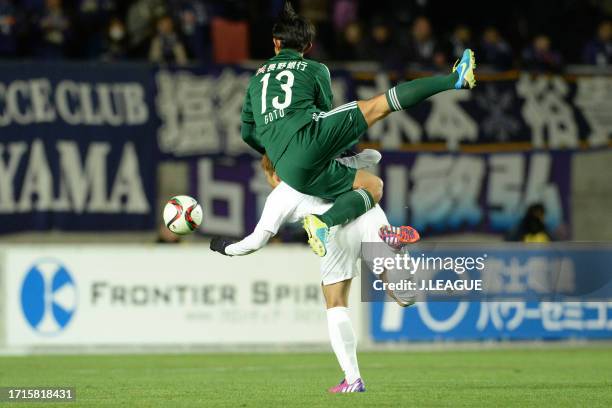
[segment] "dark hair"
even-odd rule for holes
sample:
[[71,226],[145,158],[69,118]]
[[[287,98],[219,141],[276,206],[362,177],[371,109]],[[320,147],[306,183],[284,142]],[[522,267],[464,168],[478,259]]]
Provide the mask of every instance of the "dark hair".
[[543,204],[538,202],[532,204],[528,207],[526,211],[526,215],[532,216],[536,216],[540,215],[545,214],[545,208]]
[[272,32],[273,38],[281,40],[281,48],[287,48],[294,49],[300,52],[304,52],[313,41],[315,34],[315,27],[306,19],[298,15],[294,10],[289,1],[286,1],[284,6],[276,22],[273,27]]

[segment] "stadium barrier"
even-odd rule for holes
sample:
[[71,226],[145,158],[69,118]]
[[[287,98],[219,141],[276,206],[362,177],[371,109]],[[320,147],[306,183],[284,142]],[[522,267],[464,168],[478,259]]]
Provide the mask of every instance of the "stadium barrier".
[[[227,258],[198,246],[172,247],[135,245],[119,246],[9,246],[0,248],[2,279],[5,283],[2,299],[7,302],[0,320],[6,323],[5,344],[9,350],[54,349],[154,346],[177,347],[198,346],[223,347],[234,346],[253,347],[262,346],[277,347],[328,344],[326,317],[320,286],[318,259],[304,246],[271,247],[246,257]],[[350,311],[357,330],[363,330],[361,308],[354,308]],[[352,302],[358,305],[359,291],[355,289]]]
[[[226,258],[195,245],[174,247],[137,245],[117,246],[107,245],[53,246],[4,246],[0,248],[0,282],[4,282],[0,322],[4,322],[4,335],[0,340],[9,351],[93,351],[111,349],[145,350],[157,347],[169,349],[203,348],[211,350],[302,347],[328,347],[327,328],[318,270],[319,263],[307,247],[298,245],[273,245],[246,257]],[[612,339],[612,301],[605,299],[561,300],[545,301],[531,298],[483,302],[454,301],[420,303],[404,309],[391,302],[362,302],[359,280],[353,284],[350,300],[352,319],[361,344],[367,348],[381,342],[404,343],[424,341],[473,341],[583,339]],[[560,265],[572,273],[588,273],[587,269],[612,258],[611,246],[583,245],[580,249],[559,247],[550,252],[500,246],[488,255],[500,282],[507,282],[517,294],[528,293],[537,279]],[[594,263],[585,257],[600,259]]]

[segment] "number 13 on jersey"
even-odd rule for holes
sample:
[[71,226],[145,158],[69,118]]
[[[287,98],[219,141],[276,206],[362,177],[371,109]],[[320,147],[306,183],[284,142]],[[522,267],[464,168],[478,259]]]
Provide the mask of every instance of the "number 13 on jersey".
[[[294,74],[288,70],[284,70],[274,77],[278,82],[282,91],[284,92],[284,96],[282,102],[278,96],[272,97],[272,107],[278,110],[282,110],[286,108],[291,104],[292,94],[292,87],[294,83]],[[267,92],[271,73],[266,73],[259,82],[262,82],[261,105],[261,114],[265,114],[267,109]]]

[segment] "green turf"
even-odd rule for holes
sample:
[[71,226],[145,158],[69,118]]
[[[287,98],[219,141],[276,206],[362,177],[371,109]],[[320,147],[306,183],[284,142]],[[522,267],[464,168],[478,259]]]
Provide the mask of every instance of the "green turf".
[[[434,406],[470,407],[493,406],[565,406],[612,407],[612,346],[570,348],[427,352],[415,351],[361,353],[359,357],[362,371],[368,390],[365,394],[329,395],[324,390],[339,380],[341,375],[332,354],[246,354],[65,356],[0,357],[0,386],[75,386],[78,402],[66,406],[175,407],[179,406],[276,407],[411,407]],[[25,404],[10,405],[21,407],[29,406]],[[48,404],[34,404],[38,407]]]

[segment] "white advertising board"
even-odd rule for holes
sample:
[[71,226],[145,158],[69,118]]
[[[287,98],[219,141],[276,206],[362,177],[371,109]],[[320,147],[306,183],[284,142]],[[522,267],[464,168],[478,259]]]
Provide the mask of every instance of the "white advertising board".
[[[6,301],[6,342],[8,347],[81,345],[86,346],[109,345],[303,344],[328,342],[326,319],[319,278],[319,259],[303,246],[271,246],[246,257],[224,257],[200,245],[172,247],[152,246],[99,246],[4,247],[2,251]],[[359,325],[359,316],[354,315],[355,325]],[[358,292],[359,285],[353,285],[353,291]],[[361,308],[354,307],[355,314]]]

